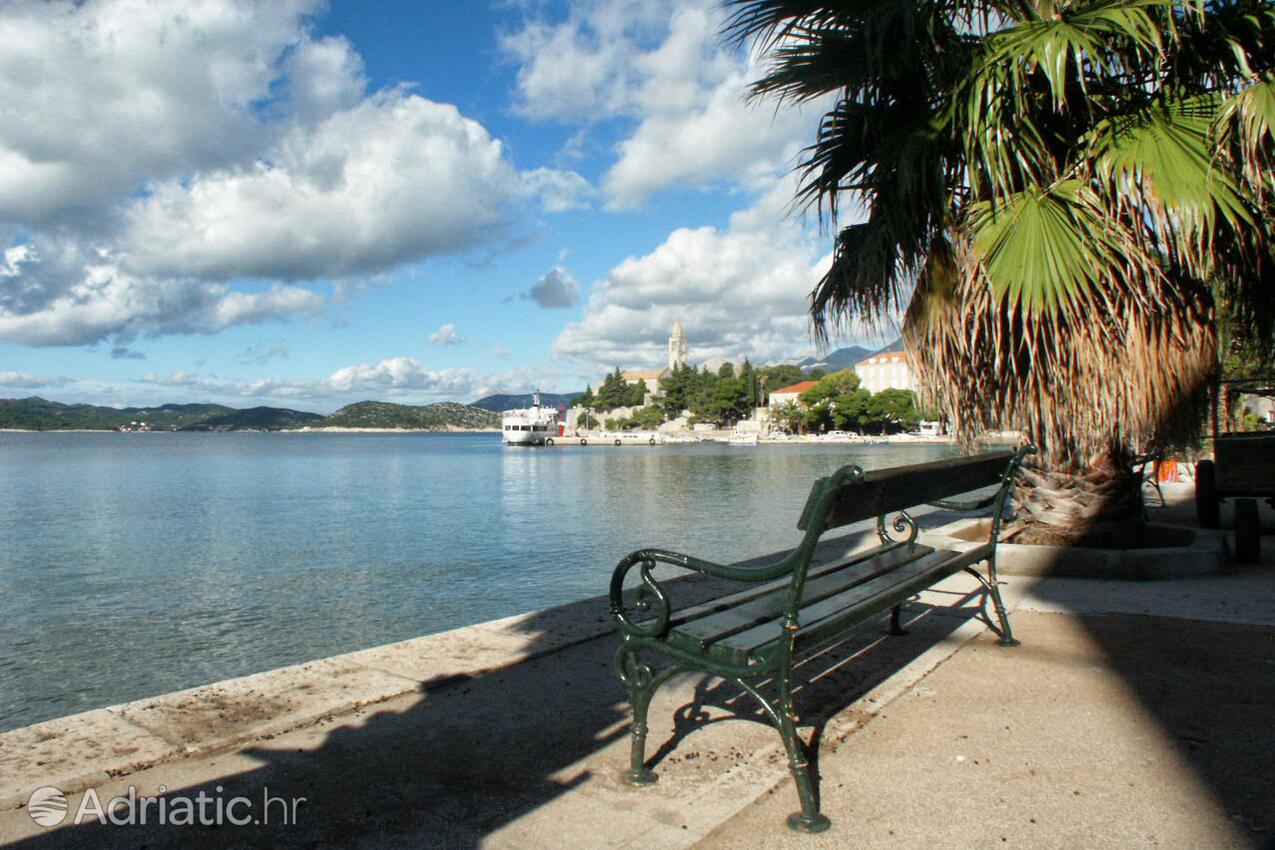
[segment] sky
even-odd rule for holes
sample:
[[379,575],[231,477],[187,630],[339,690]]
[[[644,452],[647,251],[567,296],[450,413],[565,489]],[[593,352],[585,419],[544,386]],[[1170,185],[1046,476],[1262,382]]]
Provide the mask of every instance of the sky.
[[[705,0],[433,0],[261,0],[5,0],[0,9],[0,261],[0,396],[118,405],[208,401],[243,407],[267,403],[323,413],[368,398],[416,404],[473,400],[493,392],[577,391],[612,369],[662,366],[673,320],[684,323],[693,363],[712,358],[766,362],[812,354],[807,295],[829,263],[832,240],[815,215],[793,210],[794,166],[828,103],[796,107],[746,101],[747,84],[762,72],[759,57],[721,42],[722,10]],[[831,346],[880,341],[850,327]]]

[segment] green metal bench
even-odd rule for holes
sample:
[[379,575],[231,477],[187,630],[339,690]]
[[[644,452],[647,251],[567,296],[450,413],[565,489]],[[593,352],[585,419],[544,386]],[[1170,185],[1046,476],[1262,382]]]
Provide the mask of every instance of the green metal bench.
[[[637,787],[655,782],[658,776],[645,764],[648,707],[655,690],[674,673],[700,671],[732,681],[756,699],[782,737],[802,809],[788,818],[788,826],[801,832],[821,832],[831,824],[819,811],[793,710],[793,659],[836,641],[875,616],[890,610],[890,633],[900,634],[900,603],[962,569],[979,578],[994,607],[1001,646],[1016,646],[997,582],[996,544],[1011,487],[1024,458],[1035,451],[1030,445],[1016,452],[1007,451],[865,473],[858,466],[846,466],[815,482],[797,527],[805,533],[797,548],[773,563],[760,566],[726,566],[659,549],[637,550],[617,563],[610,586],[610,609],[622,641],[613,666],[632,704],[631,763],[622,780]],[[907,510],[926,504],[957,511],[993,510],[989,541],[967,552],[940,550],[917,542],[917,525]],[[746,584],[746,588],[675,612],[652,568],[661,563]],[[880,545],[834,563],[811,567],[812,554],[824,532],[874,517]],[[664,656],[673,663],[657,671],[641,655],[645,651]],[[996,490],[983,498],[954,501],[950,497],[992,487]],[[637,588],[626,592],[625,579],[635,566],[639,571]],[[773,679],[778,694],[769,699],[760,688]],[[974,568],[986,561],[986,576]]]

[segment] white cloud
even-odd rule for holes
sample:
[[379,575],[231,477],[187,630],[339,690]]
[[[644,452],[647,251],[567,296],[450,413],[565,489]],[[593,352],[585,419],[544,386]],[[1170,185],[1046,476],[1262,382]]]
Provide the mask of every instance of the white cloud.
[[285,136],[272,156],[245,168],[210,174],[189,182],[170,181],[155,187],[151,195],[127,211],[128,226],[121,239],[133,269],[145,274],[173,274],[179,270],[212,280],[249,276],[290,280],[370,274],[428,256],[461,252],[488,238],[505,215],[501,199],[517,178],[498,141],[454,108],[396,90],[376,94],[350,109],[335,113],[316,126],[299,128]]
[[518,173],[498,140],[458,110],[397,88],[368,93],[363,61],[344,37],[315,37],[310,16],[324,8],[322,0],[91,0],[8,0],[0,7],[0,264],[0,340],[33,345],[81,345],[114,338],[113,352],[133,357],[127,343],[139,334],[202,333],[276,317],[313,315],[324,306],[321,296],[293,285],[246,292],[244,277],[280,283],[327,279],[345,293],[406,263],[511,241],[505,228],[528,203],[538,202],[550,213],[585,206],[593,189],[576,173],[544,168]]
[[115,350],[127,357],[129,350],[122,344],[139,335],[214,333],[234,325],[255,324],[278,318],[317,315],[324,307],[323,296],[302,287],[276,285],[262,292],[239,292],[223,284],[173,278],[140,278],[121,270],[108,255],[85,261],[69,250],[69,265],[55,257],[46,270],[33,251],[26,254],[20,266],[34,266],[29,276],[15,275],[9,279],[20,286],[0,290],[0,340],[34,346],[86,345],[114,337],[118,341]]
[[554,344],[554,355],[599,370],[622,366],[656,366],[665,364],[665,342],[675,319],[683,323],[690,343],[692,364],[719,357],[738,362],[746,356],[758,362],[809,354],[813,348],[809,325],[808,295],[830,263],[825,241],[812,236],[800,223],[784,214],[794,186],[789,178],[777,182],[751,207],[736,213],[725,231],[714,227],[680,228],[649,254],[624,260],[593,286],[581,321],[567,325]]
[[434,332],[429,335],[429,341],[434,344],[446,347],[462,345],[466,343],[467,339],[458,335],[454,324],[448,323],[442,325]]
[[327,37],[317,41],[302,41],[288,56],[285,65],[288,104],[293,115],[302,120],[316,121],[335,112],[355,107],[362,98],[367,85],[362,59],[344,37]]
[[591,184],[576,172],[545,168],[539,168],[525,172],[521,176],[523,190],[526,194],[540,199],[543,210],[553,213],[579,209],[586,209],[590,207],[590,201],[595,191]]
[[518,74],[519,109],[532,118],[589,122],[618,117],[632,119],[634,129],[616,146],[617,160],[604,176],[602,185],[609,209],[637,207],[658,190],[675,185],[700,186],[719,181],[748,185],[760,177],[774,175],[790,167],[800,149],[812,139],[819,116],[829,104],[821,101],[802,109],[774,110],[771,105],[744,102],[748,84],[763,72],[749,56],[721,44],[722,11],[714,0],[668,0],[639,4],[610,0],[599,3],[572,3],[567,19],[554,25],[535,18],[503,41],[503,48],[522,63]]
[[64,376],[44,375],[37,375],[23,372],[7,371],[0,371],[0,387],[22,389],[31,389],[47,387],[60,387],[73,382],[70,378]]
[[521,294],[522,298],[532,300],[540,307],[546,309],[566,309],[574,306],[580,301],[580,284],[566,268],[555,267],[535,282],[528,291]]
[[503,346],[494,346],[489,349],[489,353],[495,358],[503,360],[510,360],[513,356],[513,352],[509,349]]
[[244,381],[225,380],[193,371],[178,371],[162,377],[150,372],[139,382],[149,386],[181,390],[192,396],[243,399],[276,403],[303,402],[332,409],[351,402],[371,398],[390,398],[403,403],[421,403],[446,399],[469,401],[494,393],[518,393],[531,391],[542,381],[554,382],[555,376],[545,374],[544,370],[518,369],[494,373],[465,369],[430,370],[411,357],[394,357],[371,363],[361,363],[336,370],[323,379],[263,379]]
[[144,181],[237,162],[259,144],[266,130],[253,114],[253,104],[267,98],[278,73],[276,62],[287,48],[305,40],[305,16],[319,4],[310,0],[290,0],[252,5],[232,0],[100,0],[86,3],[10,0],[0,7],[0,105],[0,196],[0,218],[37,226],[51,221],[94,217]]

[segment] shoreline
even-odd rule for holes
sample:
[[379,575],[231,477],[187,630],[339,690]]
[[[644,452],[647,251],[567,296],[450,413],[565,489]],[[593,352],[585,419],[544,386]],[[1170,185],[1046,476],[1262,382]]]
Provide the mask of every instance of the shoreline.
[[116,429],[35,429],[0,428],[0,433],[44,434],[67,433],[112,434],[216,434],[220,435],[240,433],[268,434],[322,433],[500,433],[498,429],[470,429],[449,426],[441,428],[426,428],[416,429],[400,428],[310,427],[283,429],[256,429],[244,428],[225,430],[179,430],[157,429],[142,431],[123,431]]

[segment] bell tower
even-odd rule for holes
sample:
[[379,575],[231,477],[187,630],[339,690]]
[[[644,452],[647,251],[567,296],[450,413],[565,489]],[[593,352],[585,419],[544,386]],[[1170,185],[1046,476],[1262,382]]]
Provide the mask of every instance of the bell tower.
[[687,362],[688,346],[680,321],[675,321],[668,343],[668,367],[670,371],[679,366],[685,367]]

